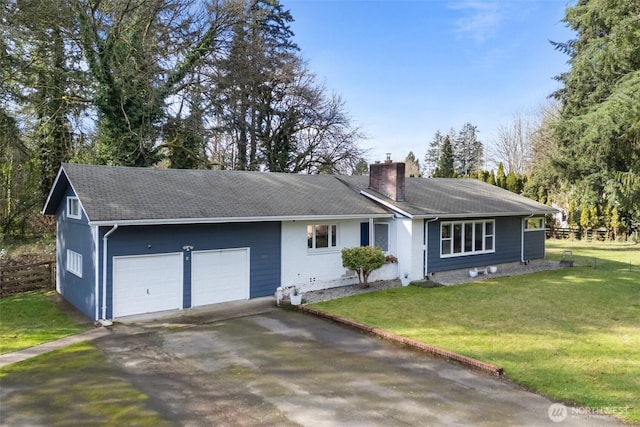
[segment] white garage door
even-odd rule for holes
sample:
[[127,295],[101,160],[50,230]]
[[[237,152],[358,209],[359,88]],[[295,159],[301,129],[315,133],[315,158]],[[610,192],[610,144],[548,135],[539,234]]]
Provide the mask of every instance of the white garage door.
[[183,260],[181,252],[157,255],[114,257],[113,264],[113,318],[131,315],[182,308]]
[[192,253],[192,307],[210,304],[245,299],[249,299],[249,248],[208,251],[197,251]]

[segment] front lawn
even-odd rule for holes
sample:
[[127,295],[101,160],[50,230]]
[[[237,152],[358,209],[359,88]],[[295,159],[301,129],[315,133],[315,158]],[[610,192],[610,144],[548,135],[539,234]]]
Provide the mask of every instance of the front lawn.
[[433,288],[410,287],[393,289],[314,304],[315,308],[447,349],[503,367],[508,377],[528,388],[563,401],[608,412],[630,421],[640,422],[640,405],[637,400],[640,387],[640,247],[632,245],[549,241],[547,251],[550,259],[561,259],[564,250],[571,250],[576,263],[583,266],[520,276],[506,277],[449,287]]
[[0,354],[11,352],[47,342],[87,330],[89,325],[81,325],[55,303],[52,299],[56,292],[40,290],[20,294],[0,299]]

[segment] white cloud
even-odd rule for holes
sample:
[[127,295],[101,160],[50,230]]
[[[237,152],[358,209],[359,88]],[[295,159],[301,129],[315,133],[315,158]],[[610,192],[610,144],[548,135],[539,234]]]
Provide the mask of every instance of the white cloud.
[[449,9],[457,11],[462,15],[454,20],[454,32],[471,38],[477,42],[482,43],[488,39],[492,38],[504,17],[503,10],[497,2],[484,1],[478,0],[469,0],[456,2],[449,5]]

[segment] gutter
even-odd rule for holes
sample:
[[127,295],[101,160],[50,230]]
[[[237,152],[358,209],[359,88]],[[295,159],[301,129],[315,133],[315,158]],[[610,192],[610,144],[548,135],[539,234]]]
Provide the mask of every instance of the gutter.
[[102,297],[102,318],[99,322],[104,326],[109,326],[113,323],[106,319],[107,299],[106,300],[107,286],[107,265],[108,239],[111,234],[117,230],[119,224],[115,224],[103,237],[103,269],[102,290],[103,288]]
[[423,255],[424,261],[423,263],[424,267],[423,276],[428,278],[428,246],[429,242],[428,235],[428,224],[436,221],[440,218],[436,217],[428,220],[426,218],[424,221],[424,239],[423,244],[424,242]]
[[529,215],[544,215],[553,213],[556,211],[536,211],[532,213],[529,211],[524,212],[498,212],[476,213],[449,213],[443,212],[431,214],[418,215],[414,215],[413,218],[420,219],[429,219],[443,217],[443,219],[456,219],[460,218],[464,219],[469,218],[483,218],[506,217]]
[[253,217],[228,217],[206,218],[171,218],[149,219],[123,220],[123,219],[89,221],[89,225],[96,226],[108,226],[153,225],[177,225],[231,223],[277,222],[280,221],[316,221],[339,220],[344,220],[368,218],[391,218],[393,214],[385,213],[372,214],[370,213],[364,213],[360,214],[322,215],[275,216]]

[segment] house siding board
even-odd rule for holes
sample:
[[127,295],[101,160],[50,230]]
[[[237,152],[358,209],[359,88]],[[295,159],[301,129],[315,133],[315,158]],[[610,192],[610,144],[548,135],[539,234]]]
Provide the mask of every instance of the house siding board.
[[[184,266],[183,303],[185,308],[191,307],[191,268],[190,257],[183,247],[191,245],[193,251],[199,251],[250,247],[250,298],[273,295],[280,284],[280,222],[264,222],[262,223],[242,223],[160,226],[132,226],[120,227],[110,236],[108,244],[107,291],[107,315],[111,318],[112,296],[113,256],[121,256],[142,255],[179,252],[184,252]],[[101,228],[101,238],[109,228]]]
[[545,244],[546,236],[544,228],[543,230],[528,231],[524,233],[525,248],[524,251],[524,259],[535,259],[544,258],[545,252]]
[[[94,294],[95,282],[95,247],[91,228],[83,211],[81,219],[68,218],[66,214],[66,196],[76,196],[69,186],[58,206],[57,219],[57,283],[59,293],[70,303],[88,317],[95,320],[95,310],[96,298]],[[82,278],[66,270],[67,261],[67,250],[71,250],[82,255]]]
[[[440,257],[440,230],[441,222],[447,222],[447,218],[429,223],[428,260],[428,273],[433,273],[444,271],[518,261],[520,260],[521,252],[521,245],[520,245],[522,221],[521,217],[499,217],[495,219],[495,232],[494,236],[495,248],[495,253],[462,256],[443,258]],[[464,221],[464,219],[455,219],[455,221]]]

